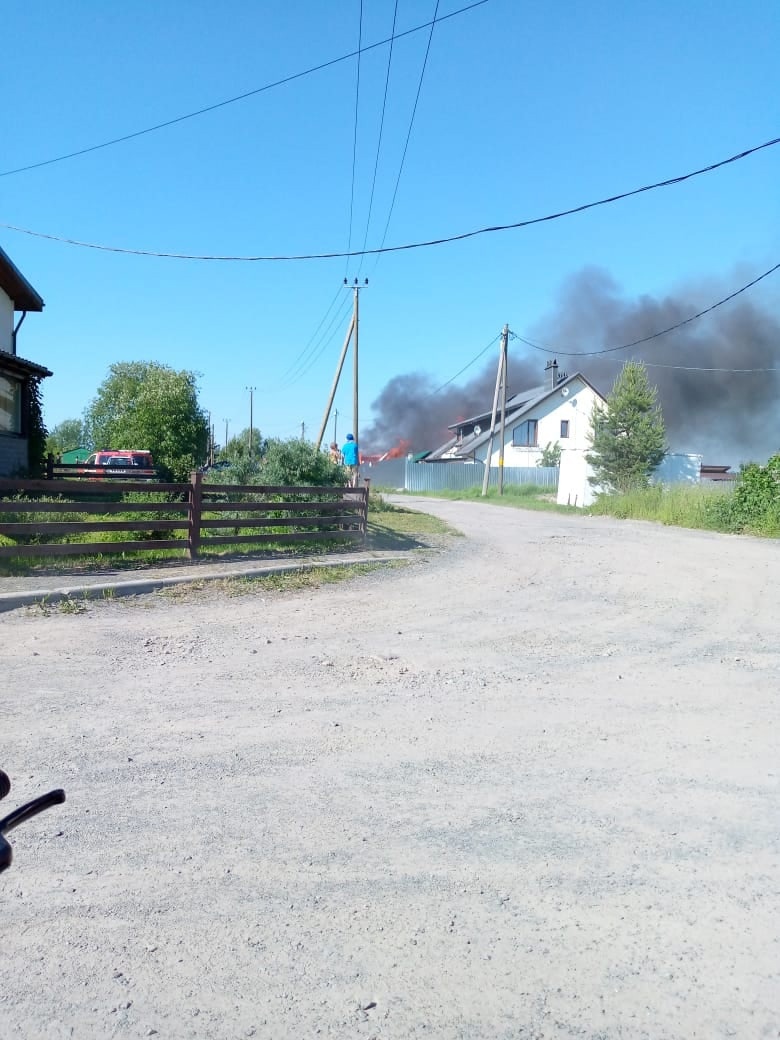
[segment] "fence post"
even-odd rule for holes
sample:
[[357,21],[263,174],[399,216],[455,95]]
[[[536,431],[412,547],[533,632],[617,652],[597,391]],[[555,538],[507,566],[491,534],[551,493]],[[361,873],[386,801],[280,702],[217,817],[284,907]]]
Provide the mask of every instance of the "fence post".
[[46,479],[51,480],[54,478],[54,457],[53,453],[49,452],[47,456],[46,463]]
[[193,470],[191,474],[191,482],[189,498],[189,512],[188,543],[189,557],[192,561],[197,558],[200,544],[201,519],[202,511],[202,473]]
[[364,490],[364,496],[362,513],[361,532],[365,539],[367,532],[368,506],[369,504],[369,488],[367,485]]

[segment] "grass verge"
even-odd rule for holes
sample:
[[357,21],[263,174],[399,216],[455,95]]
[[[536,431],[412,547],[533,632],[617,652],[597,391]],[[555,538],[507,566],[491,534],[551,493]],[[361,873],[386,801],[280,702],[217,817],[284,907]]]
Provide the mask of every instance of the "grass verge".
[[461,490],[447,490],[431,492],[405,492],[416,497],[426,497],[460,501],[479,501],[509,507],[561,513],[581,513],[576,507],[557,505],[555,491],[539,485],[523,484],[525,485],[507,485],[503,490],[503,495],[499,495],[498,490],[492,486],[483,498],[480,487],[474,487]]

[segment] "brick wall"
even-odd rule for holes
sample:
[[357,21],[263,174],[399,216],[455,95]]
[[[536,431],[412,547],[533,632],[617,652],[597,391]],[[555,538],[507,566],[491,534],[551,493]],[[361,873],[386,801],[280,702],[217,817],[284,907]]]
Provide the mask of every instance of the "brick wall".
[[0,434],[0,476],[11,476],[22,470],[26,470],[28,465],[28,450],[27,439],[19,436]]

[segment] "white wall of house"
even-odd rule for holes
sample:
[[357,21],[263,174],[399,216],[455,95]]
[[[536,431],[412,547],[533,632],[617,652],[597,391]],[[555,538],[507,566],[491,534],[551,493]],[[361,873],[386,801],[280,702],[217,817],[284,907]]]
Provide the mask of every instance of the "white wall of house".
[[[505,438],[504,463],[505,467],[523,467],[536,466],[541,458],[542,450],[549,444],[559,443],[562,449],[583,450],[590,448],[591,415],[594,403],[602,400],[586,382],[575,377],[525,414],[519,422],[507,423]],[[519,446],[513,443],[517,438],[514,433],[524,422],[536,422],[536,444],[532,446]],[[494,441],[494,451],[491,457],[491,466],[498,466],[500,448],[498,435]],[[485,462],[488,448],[487,443],[475,452],[480,461]],[[562,423],[568,423],[567,435],[562,437]]]
[[11,353],[12,349],[14,321],[14,306],[13,302],[4,291],[0,288],[0,350]]

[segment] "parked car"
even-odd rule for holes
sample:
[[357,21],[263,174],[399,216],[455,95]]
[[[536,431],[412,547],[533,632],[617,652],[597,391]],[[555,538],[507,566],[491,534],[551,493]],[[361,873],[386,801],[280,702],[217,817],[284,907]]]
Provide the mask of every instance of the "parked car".
[[[103,477],[126,476],[134,478],[151,478],[156,476],[152,456],[148,450],[102,450],[89,455],[84,464],[84,469],[78,472],[97,477]],[[95,469],[102,469],[102,472],[90,472]]]

